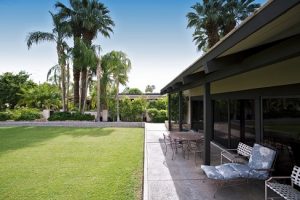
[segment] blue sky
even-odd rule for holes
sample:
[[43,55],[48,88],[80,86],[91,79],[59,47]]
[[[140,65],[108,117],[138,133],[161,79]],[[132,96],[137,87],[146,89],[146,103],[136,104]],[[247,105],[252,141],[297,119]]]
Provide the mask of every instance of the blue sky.
[[[125,52],[132,61],[132,69],[129,76],[128,87],[136,87],[144,91],[146,85],[150,84],[154,84],[157,92],[183,70],[201,56],[192,41],[192,30],[186,29],[187,21],[185,15],[191,10],[190,8],[198,0],[101,0],[111,11],[111,17],[115,21],[116,25],[114,32],[110,39],[106,39],[100,36],[93,43],[101,45],[103,50],[102,54],[106,53],[112,50],[120,50]],[[57,63],[57,57],[55,49],[55,44],[44,43],[37,46],[35,45],[28,51],[25,40],[29,32],[36,31],[51,31],[52,27],[51,18],[48,11],[55,11],[54,5],[56,1],[52,0],[0,0],[0,25],[1,29],[0,34],[0,74],[7,71],[16,72],[24,70],[31,74],[31,78],[37,82],[45,82],[48,69]],[[67,3],[67,0],[62,0],[63,3]],[[259,0],[260,4],[265,1]]]

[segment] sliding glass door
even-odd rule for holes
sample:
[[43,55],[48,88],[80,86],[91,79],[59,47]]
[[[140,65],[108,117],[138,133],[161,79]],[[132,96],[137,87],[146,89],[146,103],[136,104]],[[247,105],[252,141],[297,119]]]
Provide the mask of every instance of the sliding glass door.
[[255,117],[254,100],[248,99],[240,99],[236,100],[215,100],[213,103],[213,107],[214,135],[213,140],[218,143],[227,148],[236,148],[240,141],[249,145],[253,145],[255,141],[255,137],[254,118]]

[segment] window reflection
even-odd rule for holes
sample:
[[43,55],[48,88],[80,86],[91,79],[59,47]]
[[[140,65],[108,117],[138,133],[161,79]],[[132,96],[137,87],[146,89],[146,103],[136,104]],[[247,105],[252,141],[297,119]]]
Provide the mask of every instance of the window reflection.
[[265,143],[272,146],[278,150],[278,157],[276,163],[276,170],[278,174],[289,175],[291,172],[293,165],[300,165],[300,98],[264,98],[263,101],[263,134]]
[[229,134],[228,129],[229,131],[228,116],[228,101],[226,100],[215,100],[213,104],[214,109],[214,141],[224,146],[225,147],[230,148],[229,139]]
[[214,100],[214,141],[228,148],[236,148],[239,142],[242,142],[251,146],[255,143],[255,127],[254,125],[255,117],[254,100],[248,100],[241,99],[237,100]]
[[254,123],[255,119],[254,104],[254,100],[232,100],[230,106],[230,133],[231,147],[236,148],[239,142],[242,142],[251,146],[255,143],[255,128]]

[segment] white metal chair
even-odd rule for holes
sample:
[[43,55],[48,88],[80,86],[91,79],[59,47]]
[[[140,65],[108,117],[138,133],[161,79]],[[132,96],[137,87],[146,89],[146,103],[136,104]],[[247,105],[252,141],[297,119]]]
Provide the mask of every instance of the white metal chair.
[[252,151],[252,147],[249,146],[241,142],[239,142],[237,149],[226,149],[221,152],[221,164],[223,164],[223,158],[225,158],[231,162],[234,163],[243,163],[243,164],[247,163]]
[[[275,192],[280,196],[285,199],[290,200],[300,200],[300,192],[296,189],[294,187],[295,185],[299,187],[300,185],[300,167],[296,166],[294,166],[291,176],[271,177],[267,180],[265,182],[265,200],[269,199],[273,199],[275,197],[269,197],[268,199],[268,188]],[[290,179],[291,181],[291,185],[279,183],[278,180],[282,180],[285,179]]]

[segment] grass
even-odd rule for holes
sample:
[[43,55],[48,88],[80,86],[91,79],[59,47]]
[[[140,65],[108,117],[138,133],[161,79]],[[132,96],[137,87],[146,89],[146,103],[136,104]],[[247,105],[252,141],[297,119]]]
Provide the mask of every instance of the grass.
[[8,127],[4,128],[0,128],[0,199],[103,199],[107,200],[112,199],[141,199],[143,154],[143,129],[133,128],[68,128],[46,127]]

